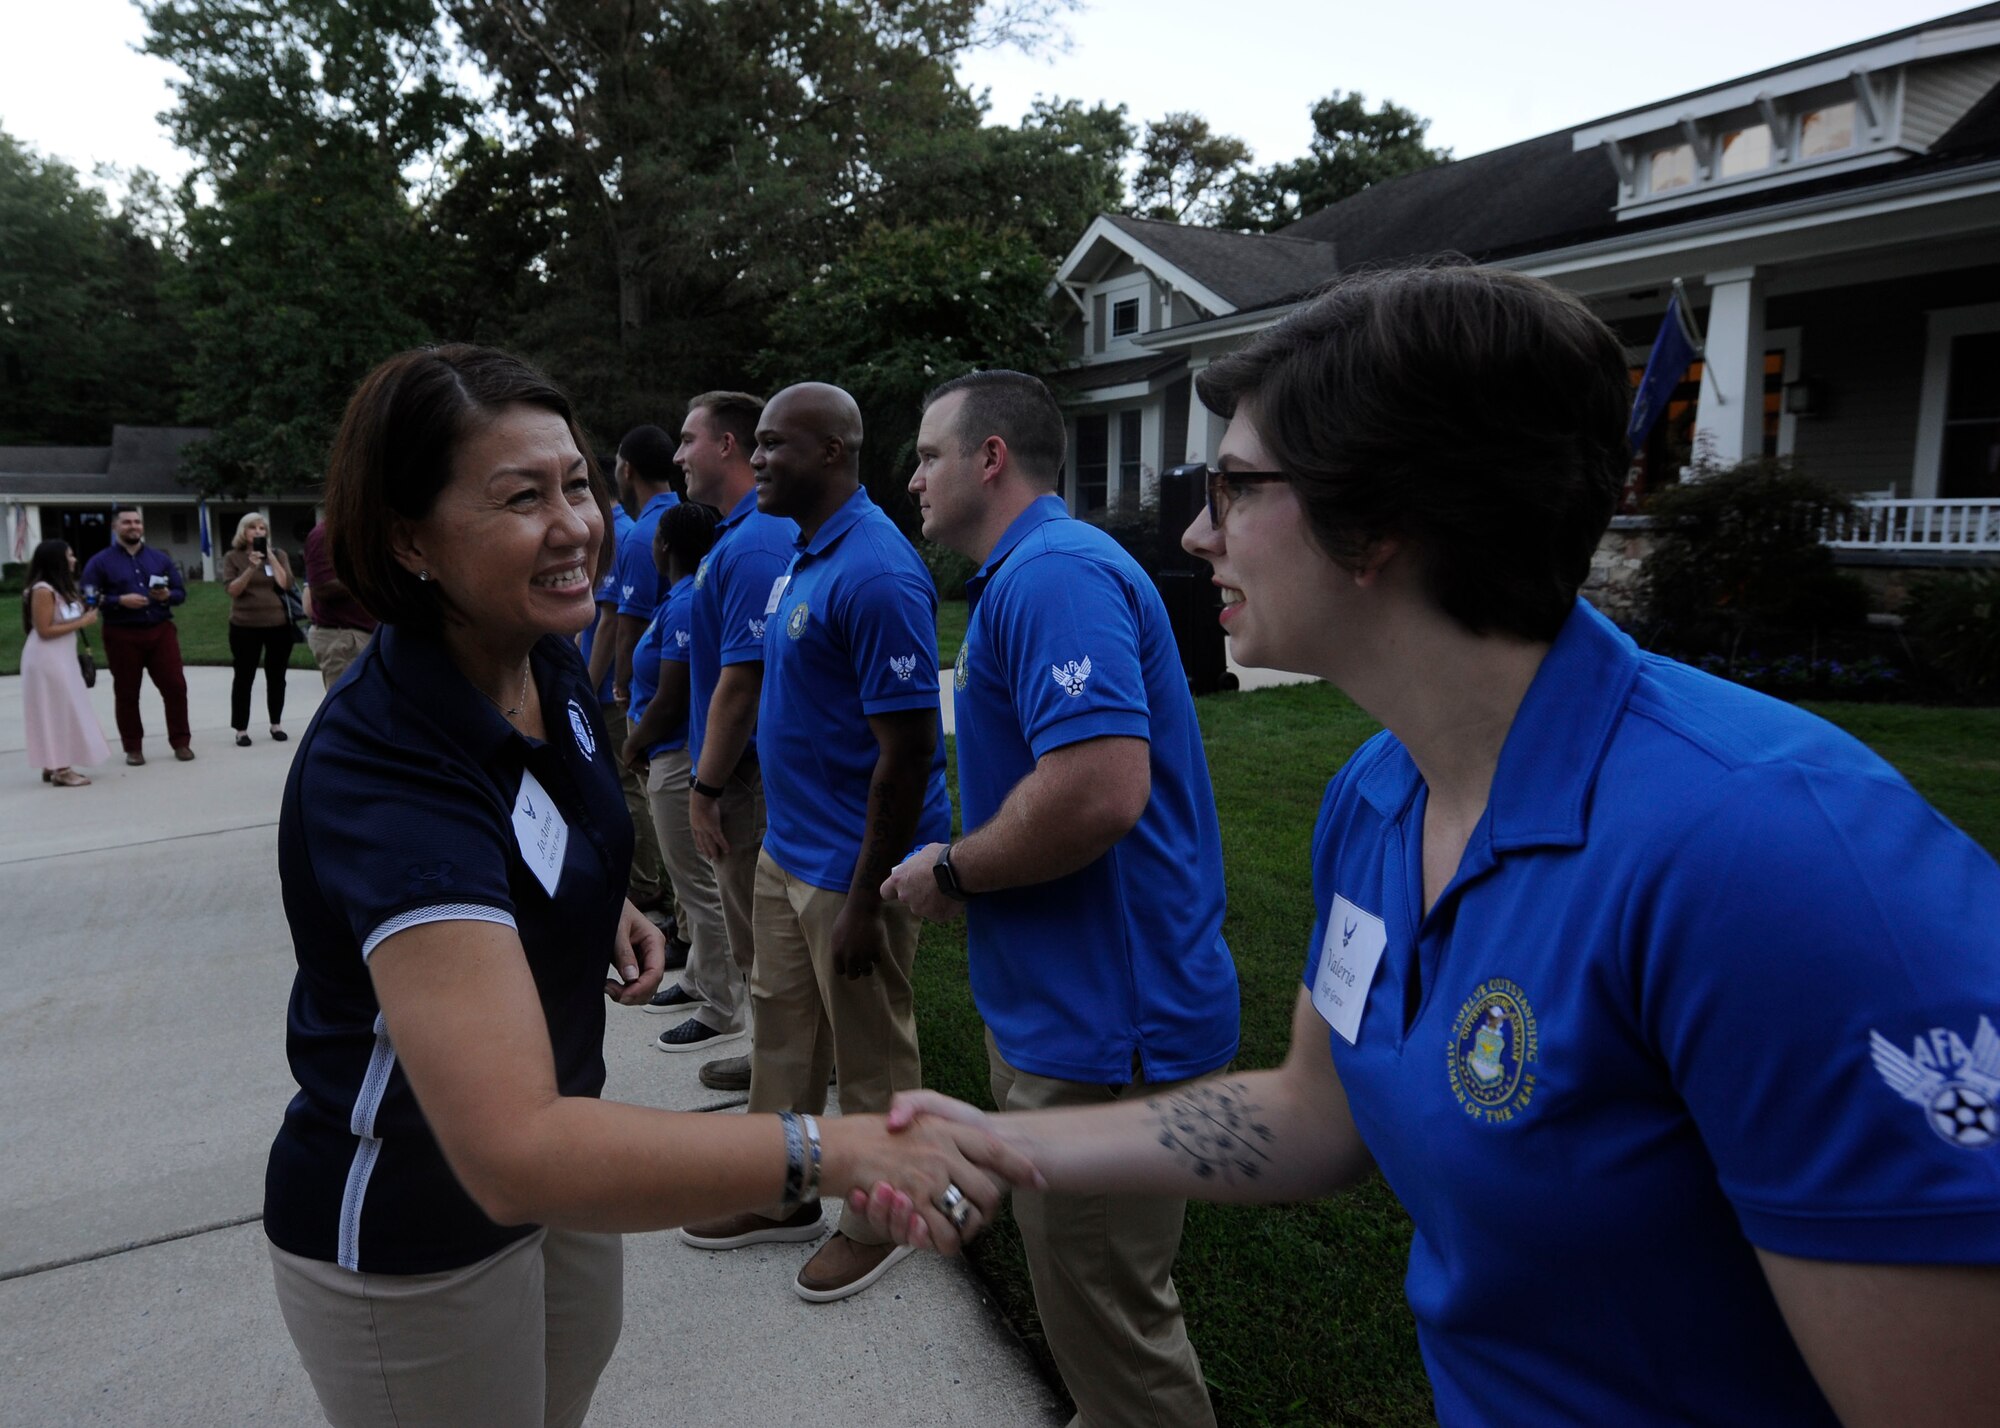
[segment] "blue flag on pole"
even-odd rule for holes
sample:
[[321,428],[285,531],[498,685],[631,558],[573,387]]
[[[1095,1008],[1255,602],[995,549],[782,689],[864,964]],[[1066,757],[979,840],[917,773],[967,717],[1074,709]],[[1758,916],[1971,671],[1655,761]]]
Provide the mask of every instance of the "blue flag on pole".
[[205,501],[200,501],[198,505],[200,547],[202,556],[207,557],[211,554],[211,542],[208,512]]
[[1691,329],[1681,282],[1676,278],[1669,305],[1654,344],[1642,379],[1635,393],[1628,429],[1628,441],[1636,453],[1666,408],[1676,387],[1692,362],[1702,354],[1702,344]]

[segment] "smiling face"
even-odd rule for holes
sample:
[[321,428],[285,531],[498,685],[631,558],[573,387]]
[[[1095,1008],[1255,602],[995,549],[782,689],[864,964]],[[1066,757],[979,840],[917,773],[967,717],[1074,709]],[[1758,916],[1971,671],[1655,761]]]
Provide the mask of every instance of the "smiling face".
[[797,519],[815,513],[823,498],[828,472],[824,437],[799,419],[799,404],[782,392],[766,406],[759,419],[756,445],[750,457],[759,511],[769,514]]
[[127,547],[136,549],[144,540],[144,520],[137,510],[127,510],[118,514],[114,521],[114,534],[121,544]]
[[681,430],[679,444],[674,458],[685,474],[688,499],[702,504],[723,507],[727,473],[727,460],[732,443],[726,432],[706,407],[690,408]]
[[583,459],[562,416],[541,407],[511,404],[464,436],[453,451],[451,477],[428,516],[406,527],[396,558],[410,571],[426,571],[458,618],[493,643],[529,645],[543,634],[574,635],[594,620],[592,572],[604,534],[602,517]]
[[968,398],[964,392],[953,392],[935,401],[923,414],[916,444],[917,466],[907,486],[919,508],[924,538],[959,552],[968,554],[984,515],[981,499],[979,447],[968,452],[959,425],[960,412]]
[[[1220,532],[1211,525],[1205,506],[1182,536],[1183,548],[1211,565],[1224,605],[1220,618],[1235,660],[1242,665],[1325,674],[1327,658],[1355,613],[1355,577],[1332,560],[1312,537],[1306,513],[1289,482],[1244,484],[1233,490]],[[1276,469],[1246,404],[1238,408],[1217,451],[1219,470],[1268,471]]]

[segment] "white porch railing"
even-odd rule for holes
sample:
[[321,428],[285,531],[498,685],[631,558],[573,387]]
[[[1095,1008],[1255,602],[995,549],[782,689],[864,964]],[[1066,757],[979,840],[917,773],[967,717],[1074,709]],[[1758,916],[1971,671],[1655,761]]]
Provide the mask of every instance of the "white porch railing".
[[1848,515],[1835,518],[1825,533],[1824,544],[1834,549],[1927,552],[2000,552],[2000,499],[1929,500],[1925,499],[1857,499]]

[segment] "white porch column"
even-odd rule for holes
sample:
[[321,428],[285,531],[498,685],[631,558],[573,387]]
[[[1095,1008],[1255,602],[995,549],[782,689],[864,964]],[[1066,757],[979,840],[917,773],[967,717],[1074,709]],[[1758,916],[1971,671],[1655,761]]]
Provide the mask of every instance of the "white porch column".
[[[1189,401],[1190,405],[1187,430],[1187,448],[1184,460],[1189,463],[1203,462],[1213,466],[1217,449],[1227,426],[1226,421],[1213,413],[1202,403],[1191,382]],[[1190,359],[1189,378],[1197,377],[1209,364],[1210,358]]]
[[1756,281],[1754,268],[1745,267],[1706,274],[1710,302],[1695,436],[1698,453],[1704,451],[1725,467],[1761,454],[1763,425],[1763,296]]

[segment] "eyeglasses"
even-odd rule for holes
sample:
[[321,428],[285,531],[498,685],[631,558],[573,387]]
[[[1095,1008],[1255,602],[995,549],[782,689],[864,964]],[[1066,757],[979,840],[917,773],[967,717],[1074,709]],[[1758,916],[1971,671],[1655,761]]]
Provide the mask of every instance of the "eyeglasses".
[[1288,480],[1284,473],[1275,471],[1223,470],[1209,468],[1205,470],[1207,510],[1211,527],[1219,531],[1222,527],[1232,502],[1245,486],[1281,482]]

